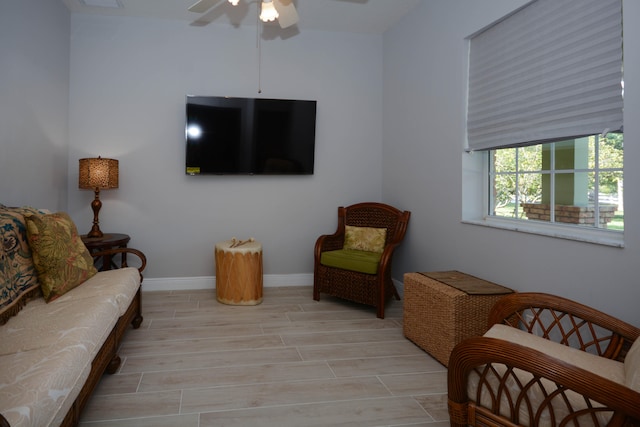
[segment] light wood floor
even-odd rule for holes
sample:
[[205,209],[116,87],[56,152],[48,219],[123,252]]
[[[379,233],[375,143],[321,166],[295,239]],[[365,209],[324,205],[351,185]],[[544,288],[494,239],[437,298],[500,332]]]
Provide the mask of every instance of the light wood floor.
[[127,332],[120,351],[122,365],[116,375],[105,375],[84,412],[81,427],[126,426],[173,427],[276,426],[280,427],[331,426],[448,426],[446,399],[446,368],[405,338],[402,333],[402,301],[390,302],[385,320],[376,319],[374,309],[349,303],[323,295],[320,302],[313,301],[311,287],[264,288],[264,302],[256,306],[231,306],[218,303],[213,291],[143,292],[143,323],[140,329]]

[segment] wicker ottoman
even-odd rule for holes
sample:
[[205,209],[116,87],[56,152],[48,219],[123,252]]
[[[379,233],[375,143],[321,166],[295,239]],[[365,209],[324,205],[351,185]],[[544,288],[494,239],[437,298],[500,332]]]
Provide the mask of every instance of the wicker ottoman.
[[466,338],[483,335],[487,330],[488,315],[491,308],[502,296],[514,292],[510,289],[457,271],[447,271],[443,272],[409,273],[404,274],[404,308],[403,329],[404,335],[447,367],[450,354],[454,346]]

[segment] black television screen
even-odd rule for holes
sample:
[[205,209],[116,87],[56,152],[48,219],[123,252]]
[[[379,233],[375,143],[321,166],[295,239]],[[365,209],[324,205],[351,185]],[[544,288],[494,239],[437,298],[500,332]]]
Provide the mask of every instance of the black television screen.
[[186,96],[186,173],[190,175],[223,174],[313,174],[314,168],[316,101],[300,100],[240,98],[208,96]]

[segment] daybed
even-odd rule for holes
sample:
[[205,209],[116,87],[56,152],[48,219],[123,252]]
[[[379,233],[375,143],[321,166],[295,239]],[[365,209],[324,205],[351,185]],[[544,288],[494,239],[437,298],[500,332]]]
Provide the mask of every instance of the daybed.
[[[77,426],[81,411],[104,372],[114,373],[121,363],[116,351],[130,322],[135,329],[142,323],[140,285],[146,260],[142,252],[129,248],[112,249],[91,254],[83,244],[71,219],[64,213],[50,213],[29,208],[7,208],[0,205],[0,240],[2,247],[0,263],[0,426]],[[121,268],[98,272],[93,261],[118,254],[132,254],[136,267],[128,267],[126,255],[122,257]]]
[[640,426],[640,329],[594,309],[561,297],[538,293],[514,293],[499,300],[493,307],[489,320],[490,329],[484,336],[467,339],[455,347],[449,360],[448,389],[450,421],[452,426],[618,426]]

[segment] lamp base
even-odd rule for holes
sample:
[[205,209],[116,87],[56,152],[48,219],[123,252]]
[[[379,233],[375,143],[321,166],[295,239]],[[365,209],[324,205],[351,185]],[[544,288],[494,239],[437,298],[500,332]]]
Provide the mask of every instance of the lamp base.
[[96,223],[91,230],[86,236],[89,238],[100,238],[104,236],[104,234],[99,228]]
[[93,225],[90,232],[87,235],[87,237],[92,238],[98,238],[103,237],[103,233],[99,227],[99,219],[98,215],[102,205],[102,203],[99,198],[99,194],[100,192],[99,188],[96,188],[94,193],[95,195],[94,199],[91,204],[92,209],[94,214],[93,221]]

